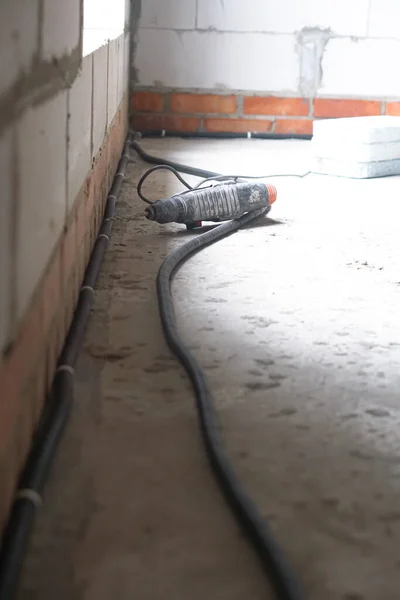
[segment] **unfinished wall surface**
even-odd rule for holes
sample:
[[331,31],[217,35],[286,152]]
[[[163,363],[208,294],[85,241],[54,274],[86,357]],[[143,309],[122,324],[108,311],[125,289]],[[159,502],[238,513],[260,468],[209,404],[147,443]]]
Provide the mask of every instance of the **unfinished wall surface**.
[[393,60],[400,52],[400,31],[397,25],[400,18],[400,3],[396,0],[313,0],[246,0],[163,0],[142,0],[142,11],[135,62],[136,74],[135,88],[139,92],[157,91],[157,95],[138,93],[133,104],[137,114],[133,124],[140,129],[242,131],[312,133],[312,118],[378,114],[400,114],[400,78],[395,71]]
[[32,435],[54,374],[55,367],[77,300],[79,287],[97,231],[107,192],[113,178],[127,130],[129,52],[129,33],[123,33],[82,59],[83,3],[79,0],[5,0],[0,7],[0,53],[2,60],[0,79],[0,176],[2,184],[0,209],[0,529],[9,508],[19,471],[28,451]]

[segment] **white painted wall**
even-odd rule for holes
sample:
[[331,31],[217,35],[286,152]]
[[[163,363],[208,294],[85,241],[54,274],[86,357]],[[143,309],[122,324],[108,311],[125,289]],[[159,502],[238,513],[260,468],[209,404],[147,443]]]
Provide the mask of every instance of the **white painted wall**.
[[395,66],[400,55],[400,0],[286,0],[142,0],[142,9],[135,62],[138,78],[137,85],[144,87],[248,91],[307,96],[364,97],[400,97],[400,73]]
[[[4,0],[0,5],[0,52],[3,59],[0,75],[0,177],[2,188],[0,203],[0,352],[7,345],[16,326],[25,313],[37,285],[63,232],[70,209],[91,168],[92,163],[129,85],[129,34],[123,34],[81,60],[82,42],[80,0],[44,0],[42,18],[39,23],[38,0]],[[81,63],[77,78],[75,72]]]

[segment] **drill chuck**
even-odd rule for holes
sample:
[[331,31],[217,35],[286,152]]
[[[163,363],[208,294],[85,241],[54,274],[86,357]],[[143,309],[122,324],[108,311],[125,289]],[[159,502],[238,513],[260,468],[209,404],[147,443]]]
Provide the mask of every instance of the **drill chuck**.
[[182,194],[159,200],[150,205],[146,210],[146,218],[162,224],[174,222],[188,224],[204,221],[210,221],[219,222],[238,218],[248,212],[252,212],[262,208],[270,209],[272,203],[276,200],[277,192],[274,186],[259,182],[257,183],[239,183],[218,185],[210,187],[191,190]]

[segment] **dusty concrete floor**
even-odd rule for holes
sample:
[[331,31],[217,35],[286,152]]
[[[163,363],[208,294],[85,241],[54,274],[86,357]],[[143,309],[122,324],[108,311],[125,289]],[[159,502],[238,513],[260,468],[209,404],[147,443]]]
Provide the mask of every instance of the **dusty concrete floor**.
[[[311,175],[304,179],[276,179],[279,195],[270,218],[208,249],[188,262],[177,276],[174,289],[181,332],[206,371],[214,391],[226,446],[241,478],[275,532],[302,581],[310,600],[398,600],[400,587],[400,432],[400,361],[399,178],[356,182]],[[184,374],[164,344],[158,318],[154,280],[161,258],[188,235],[180,226],[153,226],[143,219],[143,204],[135,197],[134,184],[145,165],[131,165],[119,206],[113,237],[100,279],[92,318],[79,364],[75,410],[46,492],[46,505],[39,517],[23,579],[20,600],[132,600],[234,600],[272,598],[257,562],[230,515],[207,468],[198,432],[191,390]],[[215,141],[144,141],[145,148],[171,158],[226,172],[301,172],[307,169],[308,142]],[[169,175],[159,174],[148,189],[153,199],[181,189]]]

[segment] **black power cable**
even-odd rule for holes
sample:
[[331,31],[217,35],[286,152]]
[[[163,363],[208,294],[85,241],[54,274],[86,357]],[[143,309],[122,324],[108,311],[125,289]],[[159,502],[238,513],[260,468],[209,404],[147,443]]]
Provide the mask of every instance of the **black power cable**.
[[[279,600],[304,600],[304,596],[299,584],[273,536],[258,510],[241,485],[224,451],[218,428],[213,399],[204,374],[197,362],[179,336],[176,324],[171,287],[171,281],[173,276],[187,258],[204,248],[239,230],[240,228],[266,213],[268,209],[261,209],[246,214],[239,218],[225,223],[186,242],[166,257],[159,270],[157,278],[157,291],[161,321],[168,345],[179,360],[190,378],[195,392],[200,427],[208,459],[218,483],[226,499],[258,555],[264,568],[269,576]],[[136,141],[131,145],[144,160],[153,164],[165,165],[170,168],[201,177],[220,178],[217,173],[205,175],[205,171],[170,161],[147,154]]]
[[[13,600],[16,594],[20,572],[27,548],[37,509],[40,505],[43,491],[54,456],[68,420],[73,401],[73,385],[74,367],[82,342],[90,312],[95,285],[109,240],[116,209],[116,204],[129,158],[132,135],[128,135],[122,156],[106,204],[104,216],[84,278],[77,307],[58,365],[50,397],[46,405],[34,437],[32,448],[22,473],[13,507],[1,541],[0,556],[0,600]],[[223,450],[216,423],[211,394],[202,371],[177,335],[175,324],[170,284],[173,273],[190,255],[230,234],[265,212],[263,209],[222,225],[207,233],[193,239],[176,250],[162,264],[157,279],[157,291],[160,304],[160,313],[166,338],[171,348],[181,361],[188,373],[195,388],[200,422],[207,453],[214,471],[226,497],[257,551],[274,584],[279,600],[303,600],[297,583],[274,540],[256,509],[241,487]],[[218,179],[220,174],[168,162],[171,168],[202,177]],[[136,142],[131,145],[144,159],[153,164],[165,165],[168,161],[146,154]]]
[[165,137],[189,139],[256,139],[280,141],[283,140],[308,140],[312,139],[312,134],[293,134],[263,133],[241,132],[181,132],[165,130],[153,130],[151,131],[145,131],[140,133],[141,137],[146,138],[156,138]]
[[153,156],[145,151],[140,145],[137,141],[132,141],[131,148],[135,150],[141,159],[150,164],[156,165],[158,166],[169,167],[176,171],[179,171],[186,174],[196,176],[196,177],[207,178],[218,176],[221,174],[215,172],[192,167],[172,161]]
[[141,200],[148,204],[152,204],[153,202],[143,195],[141,191],[143,185],[145,181],[149,176],[152,173],[158,170],[167,170],[173,173],[177,178],[189,191],[193,188],[189,183],[185,181],[176,169],[170,166],[166,165],[156,165],[147,171],[140,179],[137,185],[137,193]]
[[91,309],[95,285],[108,244],[115,215],[117,200],[124,177],[127,165],[130,159],[129,152],[131,141],[131,133],[127,138],[112,186],[108,195],[103,219],[83,281],[77,306],[72,323],[59,360],[50,396],[45,407],[35,434],[31,450],[21,476],[12,510],[1,541],[0,554],[0,600],[13,600],[17,591],[19,577],[33,526],[37,508],[41,505],[43,489],[47,480],[54,456],[68,420],[73,401],[73,388],[74,366],[81,347]]
[[[137,141],[133,141],[131,146],[144,161],[154,165],[156,165],[146,171],[140,179],[137,185],[137,192],[141,200],[151,205],[153,202],[143,195],[142,190],[143,184],[154,171],[162,169],[172,172],[177,178],[188,190],[197,189],[207,183],[215,182],[215,183],[231,181],[236,183],[240,180],[256,180],[283,177],[290,177],[303,178],[311,173],[309,171],[299,174],[280,173],[257,176],[241,175],[225,175],[215,172],[201,169],[154,156],[146,152]],[[193,187],[185,180],[181,177],[180,172],[199,177],[204,179],[199,184]]]

